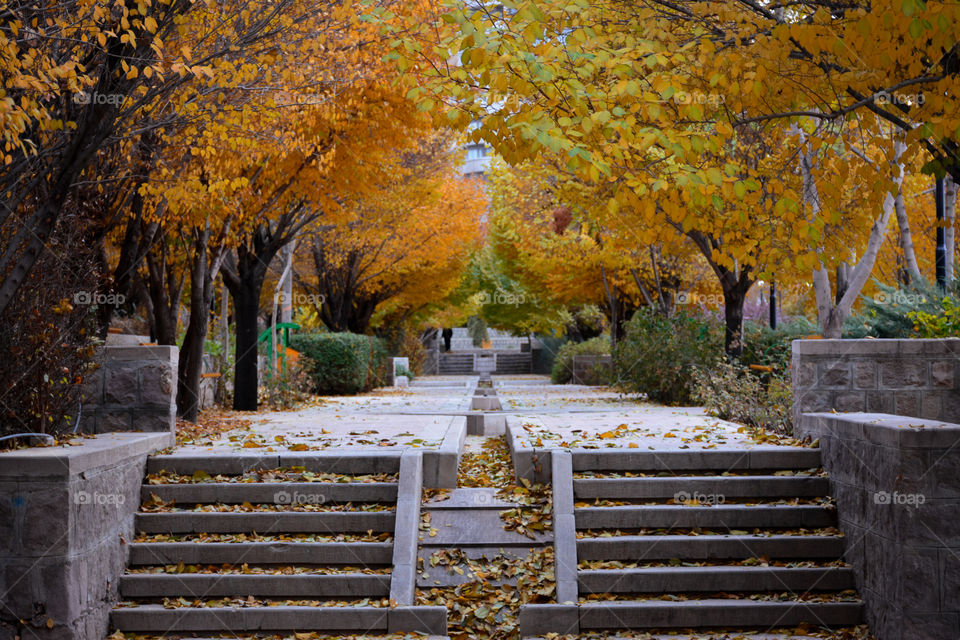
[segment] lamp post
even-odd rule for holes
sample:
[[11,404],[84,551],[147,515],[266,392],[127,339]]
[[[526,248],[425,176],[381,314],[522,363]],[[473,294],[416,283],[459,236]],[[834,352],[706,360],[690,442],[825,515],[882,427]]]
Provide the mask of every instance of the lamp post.
[[777,290],[775,281],[771,280],[769,300],[769,320],[770,328],[774,330],[777,328]]

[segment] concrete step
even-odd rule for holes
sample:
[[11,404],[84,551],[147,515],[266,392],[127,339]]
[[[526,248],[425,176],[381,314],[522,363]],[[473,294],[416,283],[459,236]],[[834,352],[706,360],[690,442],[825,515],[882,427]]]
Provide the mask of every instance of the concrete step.
[[219,543],[165,542],[161,543],[132,543],[128,545],[130,550],[129,561],[130,566],[167,565],[182,562],[186,564],[238,565],[244,563],[252,565],[352,565],[363,566],[392,564],[393,544],[389,542],[348,542],[342,543],[274,542]]
[[659,600],[630,602],[620,601],[582,603],[579,608],[580,630],[625,629],[708,628],[734,628],[743,629],[756,628],[791,627],[806,623],[814,625],[847,626],[858,624],[862,619],[862,604],[858,602],[807,603],[796,601],[762,601],[727,599],[709,599],[672,602]]
[[829,494],[829,479],[824,477],[790,476],[709,476],[705,477],[611,478],[573,479],[575,498],[582,500],[601,498],[629,500],[652,499],[670,499],[681,493],[723,496],[727,500],[742,498],[772,498],[825,496]]
[[844,539],[838,536],[754,535],[653,535],[649,536],[628,536],[593,538],[584,538],[577,540],[577,556],[580,561],[601,560],[635,560],[639,558],[650,562],[680,558],[691,561],[724,560],[740,560],[753,557],[766,557],[779,560],[792,559],[817,559],[832,560],[841,558],[844,548]]
[[769,446],[763,448],[728,450],[645,451],[574,449],[572,453],[573,472],[597,471],[672,472],[680,473],[686,471],[740,471],[755,470],[759,471],[811,469],[820,467],[820,449],[780,446]]
[[835,511],[824,507],[811,505],[760,505],[756,506],[736,505],[701,506],[665,505],[661,506],[623,506],[578,508],[574,510],[577,529],[693,528],[728,529],[777,528],[811,528],[832,526],[835,522]]
[[536,533],[533,539],[527,537],[514,531],[503,529],[504,521],[500,519],[498,510],[475,509],[471,510],[432,510],[431,527],[437,530],[437,535],[431,537],[428,531],[420,530],[420,545],[432,547],[499,546],[529,546],[533,543],[549,543],[552,539],[552,532]]
[[518,504],[497,498],[497,489],[489,488],[457,488],[450,491],[446,499],[429,502],[422,505],[422,510],[431,512],[440,510],[457,509],[494,509],[498,511],[515,508]]
[[373,453],[360,451],[325,451],[325,452],[237,453],[211,453],[207,452],[194,454],[180,453],[148,457],[146,473],[153,474],[165,470],[169,472],[190,475],[197,471],[204,471],[209,474],[238,475],[254,469],[271,469],[301,467],[308,471],[319,472],[352,474],[397,473],[402,451],[386,451]]
[[669,567],[579,571],[578,582],[581,593],[630,593],[741,592],[785,591],[795,592],[818,591],[839,591],[854,588],[853,572],[847,567],[801,568],[742,566],[718,566],[714,567]]
[[397,483],[319,483],[302,482],[280,483],[210,483],[143,485],[141,489],[141,500],[148,501],[153,494],[165,502],[173,501],[177,504],[205,504],[212,503],[239,504],[246,502],[257,504],[312,504],[358,502],[397,502]]
[[158,632],[164,635],[183,632],[194,633],[226,633],[308,631],[328,632],[381,633],[388,630],[416,632],[446,636],[446,609],[442,607],[399,607],[395,608],[342,606],[334,607],[288,606],[234,608],[230,607],[214,607],[165,609],[161,604],[115,608],[110,615],[114,627],[123,632],[147,633]]
[[256,532],[261,534],[276,533],[353,533],[371,530],[378,532],[391,532],[394,528],[395,513],[391,511],[379,512],[288,512],[218,513],[171,512],[167,513],[138,513],[135,520],[136,530],[146,534],[203,533],[243,533]]
[[[456,565],[463,569],[462,575],[444,565],[430,566],[430,557],[433,553],[442,549],[435,547],[421,547],[417,555],[422,561],[422,567],[417,576],[417,586],[423,588],[443,587],[456,586],[473,580],[478,579],[466,564]],[[484,564],[484,560],[493,562],[501,555],[511,560],[524,561],[532,553],[542,547],[527,546],[529,547],[467,547],[455,549],[461,552],[471,560]],[[482,579],[494,584],[516,584],[516,578],[510,578],[499,580],[492,577],[488,572]]]
[[251,596],[275,598],[342,598],[389,597],[391,575],[372,574],[306,575],[301,574],[289,575],[180,574],[128,574],[121,577],[120,586],[121,597],[129,599],[171,597],[204,598]]

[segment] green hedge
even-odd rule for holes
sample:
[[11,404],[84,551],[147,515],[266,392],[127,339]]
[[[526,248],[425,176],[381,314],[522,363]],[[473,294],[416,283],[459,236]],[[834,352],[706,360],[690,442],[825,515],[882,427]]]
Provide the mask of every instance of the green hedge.
[[388,356],[384,340],[374,337],[349,333],[318,333],[291,335],[290,346],[301,354],[302,366],[311,378],[315,393],[323,395],[336,395],[353,394],[370,389],[384,383]]
[[[551,370],[551,381],[555,384],[565,384],[571,382],[573,377],[573,357],[587,355],[610,355],[610,340],[608,336],[602,335],[582,342],[569,342],[562,344],[556,353]],[[600,384],[605,381],[599,379],[590,381],[596,384]]]
[[641,308],[625,326],[625,335],[614,351],[614,363],[618,384],[629,392],[643,393],[651,400],[674,405],[691,403],[692,398],[694,369],[709,368],[723,356],[723,326],[717,319],[707,316],[693,315],[681,310],[671,317],[666,317],[649,308]]

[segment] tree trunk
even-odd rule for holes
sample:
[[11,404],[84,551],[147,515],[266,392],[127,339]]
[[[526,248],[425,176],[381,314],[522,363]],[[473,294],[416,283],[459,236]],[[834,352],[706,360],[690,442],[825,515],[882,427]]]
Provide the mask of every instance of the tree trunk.
[[945,253],[945,270],[948,287],[952,284],[955,278],[955,257],[956,253],[955,236],[955,212],[957,196],[957,183],[952,177],[948,175],[945,180],[945,190],[944,213],[946,225],[944,232],[946,252]]
[[[178,415],[187,421],[197,422],[200,406],[200,385],[202,377],[205,344],[209,329],[209,316],[214,294],[213,283],[219,270],[222,248],[218,250],[210,247],[211,241],[209,224],[202,230],[197,233],[194,242],[195,257],[190,269],[191,285],[190,308],[190,318],[183,344],[181,348],[178,369],[178,384],[177,399]],[[212,252],[212,256],[208,255],[208,250]]]
[[732,360],[741,357],[743,348],[743,310],[746,296],[739,286],[724,291],[724,317],[725,321],[724,342],[724,350],[727,357]]
[[236,335],[236,348],[233,409],[240,411],[256,411],[258,407],[258,352],[257,347],[260,291],[262,283],[248,277],[241,276],[240,286],[231,291],[234,298]]
[[920,282],[922,278],[916,258],[908,217],[906,212],[902,190],[898,192],[895,201],[895,209],[897,221],[899,229],[899,243],[904,258],[907,284],[914,282]]

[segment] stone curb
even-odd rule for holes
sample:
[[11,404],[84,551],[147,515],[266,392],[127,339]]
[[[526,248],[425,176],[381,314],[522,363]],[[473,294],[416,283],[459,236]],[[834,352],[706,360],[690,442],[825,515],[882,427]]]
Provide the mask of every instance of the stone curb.
[[[551,455],[554,520],[554,534],[556,593],[556,601],[561,604],[577,604],[578,598],[577,555],[571,456],[568,451],[554,450]],[[579,627],[570,629],[569,633],[579,633]]]
[[463,416],[452,416],[439,448],[423,450],[423,486],[430,488],[456,488],[460,452],[467,434],[467,418]]
[[414,604],[418,539],[421,499],[423,483],[423,456],[421,451],[409,449],[403,453],[401,458],[397,500],[396,519],[394,528],[393,567],[390,589],[390,597],[397,605],[406,606]]
[[514,463],[515,472],[518,478],[524,478],[532,482],[547,483],[551,481],[551,448],[536,448],[525,446],[522,441],[523,430],[518,421],[519,417],[507,415],[505,419],[506,440]]
[[173,434],[164,432],[142,433],[123,432],[119,433],[99,434],[93,438],[81,440],[79,445],[66,447],[37,447],[0,453],[0,479],[21,481],[39,479],[60,479],[106,467],[115,467],[125,459],[143,456],[172,445],[174,440]]
[[[888,414],[868,413],[805,413],[802,418],[808,425],[810,419],[819,420],[819,430],[842,438],[862,440],[876,444],[905,449],[931,449],[950,448],[960,443],[960,425],[947,422]],[[811,433],[817,429],[806,428]]]

